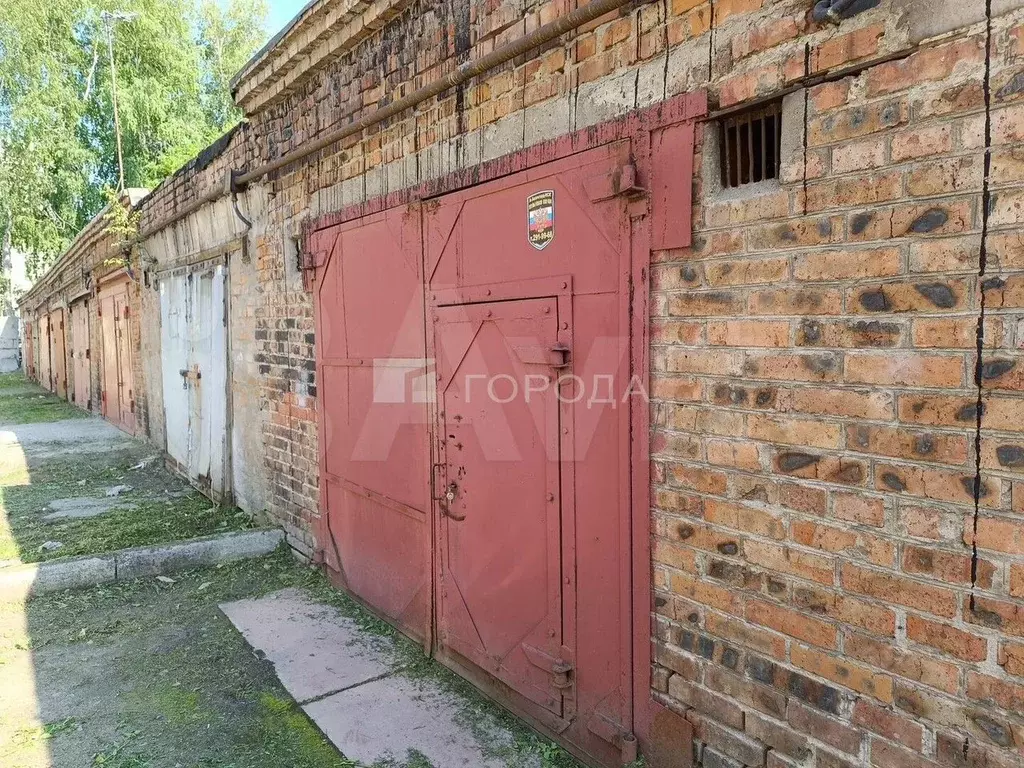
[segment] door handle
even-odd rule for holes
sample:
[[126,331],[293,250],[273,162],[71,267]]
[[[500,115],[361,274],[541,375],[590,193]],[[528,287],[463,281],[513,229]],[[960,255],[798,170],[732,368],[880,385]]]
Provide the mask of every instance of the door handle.
[[453,481],[447,487],[444,495],[441,500],[441,507],[443,514],[453,520],[460,521],[465,519],[465,515],[456,515],[452,510],[452,504],[456,497],[458,490],[457,484]]
[[554,345],[550,350],[560,356],[560,360],[552,365],[556,369],[561,369],[568,368],[571,363],[571,347],[564,343],[560,342]]

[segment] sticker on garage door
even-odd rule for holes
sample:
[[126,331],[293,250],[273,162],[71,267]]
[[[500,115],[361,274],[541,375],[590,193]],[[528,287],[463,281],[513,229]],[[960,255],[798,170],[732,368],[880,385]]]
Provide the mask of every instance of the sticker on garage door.
[[532,194],[527,198],[528,221],[528,238],[531,245],[538,250],[545,248],[551,241],[554,235],[554,190],[547,190]]

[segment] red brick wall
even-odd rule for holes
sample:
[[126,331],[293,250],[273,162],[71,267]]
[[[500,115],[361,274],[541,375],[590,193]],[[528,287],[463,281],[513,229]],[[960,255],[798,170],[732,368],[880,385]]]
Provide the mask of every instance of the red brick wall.
[[[694,722],[705,766],[999,766],[1020,764],[1024,737],[1024,454],[1022,390],[1024,260],[1019,231],[1024,212],[1024,28],[1020,11],[986,21],[978,3],[885,3],[837,27],[808,22],[808,2],[674,0],[629,7],[272,178],[256,241],[261,291],[256,295],[271,511],[303,545],[318,507],[311,301],[297,286],[288,243],[300,220],[452,171],[685,91],[707,88],[712,104],[726,108],[788,91],[782,183],[736,193],[718,191],[713,168],[716,123],[703,123],[699,132],[693,248],[652,255],[654,569],[657,607],[654,684],[658,697]],[[226,168],[250,168],[371,110],[567,10],[565,2],[527,5],[417,4],[282,101],[254,116],[209,167],[181,173],[145,203],[144,227],[221,182]],[[975,21],[917,48],[920,38],[949,18]]]
[[[657,621],[656,685],[664,702],[686,712],[714,761],[723,755],[748,765],[1019,765],[1024,744],[1024,667],[1018,664],[1024,626],[1021,468],[1024,464],[1021,342],[1021,141],[1024,135],[1020,17],[993,20],[990,40],[984,24],[918,52],[806,90],[806,117],[786,130],[805,130],[804,145],[785,162],[779,187],[734,200],[714,189],[713,173],[697,179],[693,248],[656,254],[654,340],[654,520]],[[876,53],[883,27],[875,23],[808,49],[807,71]],[[721,82],[721,102],[743,99],[804,69],[784,58]],[[759,41],[795,34],[794,20],[781,19],[731,40],[734,57]],[[991,187],[984,187],[988,125],[992,147]],[[710,144],[717,126],[708,123],[701,138]]]

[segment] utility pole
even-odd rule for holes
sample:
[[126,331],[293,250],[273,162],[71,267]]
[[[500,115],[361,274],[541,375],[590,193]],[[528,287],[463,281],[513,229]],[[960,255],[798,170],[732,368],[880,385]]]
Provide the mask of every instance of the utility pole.
[[124,188],[124,169],[122,143],[117,102],[116,69],[113,44],[114,36],[114,27],[117,22],[130,21],[137,17],[138,13],[114,12],[105,11],[100,14],[106,30],[111,74],[111,93],[114,121],[119,176],[117,192],[121,192]]

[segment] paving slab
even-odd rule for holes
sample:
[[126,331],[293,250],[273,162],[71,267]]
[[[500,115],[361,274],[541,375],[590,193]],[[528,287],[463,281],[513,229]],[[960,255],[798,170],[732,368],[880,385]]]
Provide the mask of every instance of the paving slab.
[[50,501],[46,506],[47,512],[40,518],[45,522],[54,522],[62,520],[92,518],[103,514],[117,508],[133,510],[139,507],[133,504],[127,504],[122,500],[115,498],[75,497]]
[[[303,709],[346,758],[368,765],[390,759],[402,762],[417,752],[427,757],[434,768],[504,768],[505,760],[489,757],[471,731],[458,719],[459,707],[453,697],[441,691],[430,680],[413,680],[399,676],[392,676],[361,685],[304,705]],[[496,732],[495,739],[503,739],[506,735]]]
[[279,679],[292,696],[300,703],[373,680],[394,671],[387,657],[386,643],[378,638],[368,638],[351,619],[345,617],[332,607],[314,601],[301,589],[284,589],[261,598],[224,604],[220,608],[253,648],[263,653],[275,666]]
[[[334,608],[317,602],[305,590],[289,588],[258,598],[222,604],[220,608],[251,645],[273,663],[282,684],[338,750],[348,759],[370,766],[391,760],[401,765],[421,754],[436,768],[505,768],[509,763],[497,756],[512,743],[511,734],[495,722],[471,727],[465,716],[465,704],[433,678],[410,679],[395,667],[388,643],[364,631]],[[517,761],[516,766],[536,764]]]

